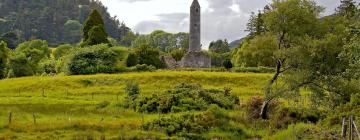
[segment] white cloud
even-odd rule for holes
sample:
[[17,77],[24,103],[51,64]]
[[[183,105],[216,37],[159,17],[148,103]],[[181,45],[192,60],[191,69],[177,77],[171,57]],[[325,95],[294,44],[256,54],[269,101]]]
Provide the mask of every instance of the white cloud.
[[[188,32],[189,14],[189,8],[192,0],[101,0],[108,7],[111,14],[116,15],[121,20],[122,20],[136,31],[143,33],[148,33],[154,30],[161,29],[170,32]],[[267,4],[271,3],[272,0],[198,0],[202,7],[202,42],[206,47],[210,41],[220,39],[227,39],[230,41],[246,36],[245,29],[251,12],[255,12],[262,9]],[[339,4],[339,0],[315,0],[321,5],[327,7],[325,13],[326,15],[332,13]],[[355,0],[359,2],[360,0]]]

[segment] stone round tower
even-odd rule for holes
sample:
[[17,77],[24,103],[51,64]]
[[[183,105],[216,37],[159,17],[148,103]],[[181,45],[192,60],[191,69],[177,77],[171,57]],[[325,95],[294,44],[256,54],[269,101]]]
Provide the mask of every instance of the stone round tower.
[[201,36],[201,8],[199,3],[198,0],[194,0],[191,6],[190,11],[190,34],[189,43],[190,41],[189,51],[194,52],[200,52],[201,50],[201,40],[200,42]]
[[211,67],[211,57],[205,53],[201,51],[201,8],[199,3],[198,0],[193,0],[192,4],[190,8],[190,15],[189,36],[189,49],[187,53],[182,59],[181,63],[181,67],[200,68],[204,68]]

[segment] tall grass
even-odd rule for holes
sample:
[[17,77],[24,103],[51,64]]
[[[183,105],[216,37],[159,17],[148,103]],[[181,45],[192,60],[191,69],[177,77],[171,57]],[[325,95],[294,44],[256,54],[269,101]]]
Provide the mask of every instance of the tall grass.
[[[261,94],[263,87],[271,76],[270,74],[248,73],[209,72],[197,71],[168,71],[163,70],[155,72],[129,73],[119,74],[104,74],[80,76],[40,76],[0,80],[0,139],[81,139],[92,138],[99,139],[104,136],[107,138],[154,138],[165,138],[164,134],[160,132],[143,132],[140,128],[142,124],[161,117],[157,114],[143,114],[122,108],[122,103],[125,97],[124,88],[127,82],[133,81],[139,83],[142,95],[156,94],[161,93],[181,83],[198,83],[202,85],[206,88],[211,88],[222,89],[226,87],[232,88],[232,93],[238,95],[242,100],[246,100],[248,97]],[[12,112],[12,121],[9,125],[9,113]],[[34,116],[35,115],[36,123],[34,123]]]

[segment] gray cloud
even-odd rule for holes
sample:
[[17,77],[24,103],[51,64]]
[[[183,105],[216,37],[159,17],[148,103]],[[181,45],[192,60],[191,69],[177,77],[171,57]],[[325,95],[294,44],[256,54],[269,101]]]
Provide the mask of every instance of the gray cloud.
[[[220,39],[227,39],[230,41],[244,37],[247,33],[244,31],[249,18],[251,12],[255,12],[262,9],[265,5],[269,4],[273,0],[207,0],[209,4],[207,9],[202,12],[202,42],[206,47],[210,41]],[[188,13],[173,13],[169,14],[162,14],[157,16],[160,20],[152,21],[143,21],[136,25],[135,30],[144,33],[148,33],[156,29],[161,29],[170,32],[187,32],[189,19]],[[338,5],[340,0],[316,0],[317,3],[327,8],[325,12],[326,15],[331,14]],[[126,0],[129,1],[137,1],[135,0]],[[360,0],[355,0],[359,2]],[[234,9],[234,7],[239,9]]]
[[134,2],[138,2],[147,1],[152,1],[150,0],[117,0],[117,1],[130,2],[130,3]]

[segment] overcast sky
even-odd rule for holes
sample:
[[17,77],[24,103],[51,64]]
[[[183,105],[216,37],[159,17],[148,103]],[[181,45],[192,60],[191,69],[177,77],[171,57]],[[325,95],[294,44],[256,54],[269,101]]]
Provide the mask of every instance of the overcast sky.
[[[136,32],[143,33],[149,33],[156,29],[160,29],[169,32],[188,32],[189,16],[189,8],[193,0],[101,0],[108,9],[112,16],[117,16],[119,20],[123,21]],[[198,0],[202,8],[202,42],[206,47],[210,41],[220,39],[227,39],[230,41],[244,37],[247,33],[245,32],[246,24],[252,11],[256,12],[256,11],[261,9],[273,0]],[[339,4],[339,0],[315,0],[320,5],[326,7],[325,14],[332,13]],[[360,0],[355,0],[359,2]]]

